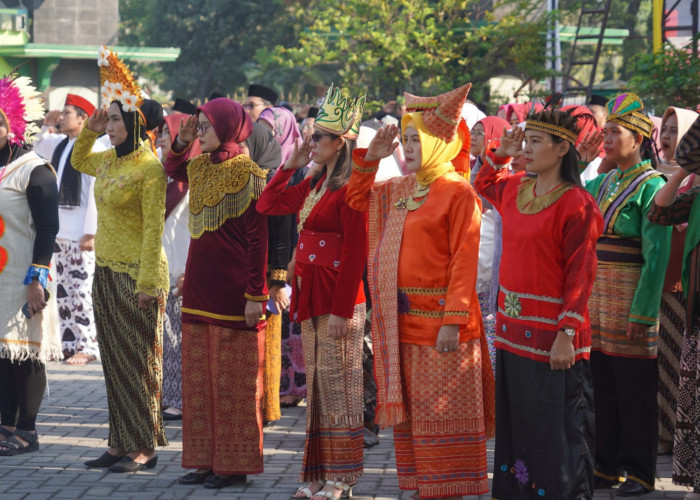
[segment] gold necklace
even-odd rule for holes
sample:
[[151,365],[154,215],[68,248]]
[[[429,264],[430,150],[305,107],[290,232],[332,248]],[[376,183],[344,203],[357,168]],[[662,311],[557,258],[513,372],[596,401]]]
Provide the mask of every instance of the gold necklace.
[[299,222],[297,227],[297,231],[301,232],[305,223],[314,207],[326,192],[326,186],[323,186],[320,190],[312,189],[309,193],[306,198],[303,206],[299,213]]
[[418,209],[427,199],[428,194],[430,189],[430,185],[423,186],[417,183],[414,189],[413,193],[409,198],[406,203],[406,208],[411,211]]

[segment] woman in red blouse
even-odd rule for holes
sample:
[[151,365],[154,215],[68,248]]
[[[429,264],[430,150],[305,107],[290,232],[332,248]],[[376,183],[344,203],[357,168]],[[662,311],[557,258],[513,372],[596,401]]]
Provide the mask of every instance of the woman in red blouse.
[[[503,136],[496,152],[486,149],[486,159],[474,186],[501,214],[503,221],[503,251],[500,271],[496,335],[496,443],[493,486],[493,499],[554,498],[564,500],[591,498],[594,490],[593,467],[594,421],[593,392],[590,366],[591,332],[588,307],[596,266],[596,242],[602,230],[602,218],[594,199],[582,187],[578,172],[575,144],[578,132],[575,118],[558,111],[544,111],[529,118],[524,131],[517,127]],[[528,172],[513,174],[502,168],[514,156],[520,155],[523,137],[526,144],[522,152]]]
[[[258,202],[257,209],[268,216],[298,213],[299,240],[296,251],[291,314],[302,326],[302,336],[307,378],[307,434],[301,480],[309,483],[296,492],[294,498],[338,498],[349,490],[363,473],[363,396],[362,347],[365,317],[365,298],[361,282],[367,255],[366,215],[351,208],[345,203],[346,186],[351,170],[351,156],[360,123],[364,98],[352,101],[340,97],[338,90],[331,87],[316,120],[314,134],[304,140],[266,187]],[[296,170],[307,165],[311,159],[324,168],[298,185],[288,187],[289,180]]]

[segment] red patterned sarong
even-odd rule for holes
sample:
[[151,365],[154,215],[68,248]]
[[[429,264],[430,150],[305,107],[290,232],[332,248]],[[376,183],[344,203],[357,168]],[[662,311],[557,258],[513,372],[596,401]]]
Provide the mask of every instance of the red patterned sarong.
[[211,468],[217,474],[225,475],[238,474],[257,474],[263,472],[263,447],[262,412],[264,345],[265,333],[264,328],[260,331],[235,330],[214,325],[184,323],[182,333],[183,448],[182,463],[183,468]]
[[347,335],[341,339],[333,339],[328,336],[327,326],[329,314],[301,322],[307,385],[307,413],[305,450],[300,480],[304,482],[332,480],[352,484],[363,474],[364,421],[362,351],[365,317],[365,303],[355,306],[353,318],[347,321]]
[[[400,353],[405,405],[409,419],[393,428],[400,490],[418,490],[421,498],[484,494],[489,491],[486,448],[487,435],[486,420],[493,417],[483,413],[493,409],[493,395],[489,400],[482,384],[482,365],[488,362],[488,353],[482,338],[461,343],[457,352],[439,353],[434,347],[400,343]],[[484,344],[484,354],[480,344]]]

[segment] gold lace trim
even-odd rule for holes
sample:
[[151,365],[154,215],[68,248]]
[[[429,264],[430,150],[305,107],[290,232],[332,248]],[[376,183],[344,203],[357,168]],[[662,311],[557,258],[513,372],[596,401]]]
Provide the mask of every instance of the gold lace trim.
[[218,164],[212,164],[208,154],[202,154],[188,163],[188,170],[190,201],[190,208],[189,227],[192,238],[197,239],[201,237],[204,232],[218,230],[228,219],[240,217],[248,208],[252,200],[257,200],[265,187],[266,181],[266,173],[246,156],[242,155]]
[[352,164],[355,171],[362,174],[367,174],[374,173],[378,171],[379,167],[378,165],[374,167],[360,167],[356,164]]
[[303,229],[305,223],[314,207],[323,196],[327,190],[325,186],[322,188],[317,190],[315,188],[310,191],[306,198],[303,206],[299,214],[299,222],[297,228],[297,232],[301,233]]
[[573,187],[573,183],[565,182],[541,196],[535,195],[535,190],[536,178],[522,177],[521,183],[518,187],[518,192],[516,200],[518,210],[523,214],[528,215],[536,214],[547,208],[553,204],[567,191]]
[[407,294],[426,295],[443,295],[447,293],[447,287],[441,288],[433,288],[411,287],[400,287],[399,291]]

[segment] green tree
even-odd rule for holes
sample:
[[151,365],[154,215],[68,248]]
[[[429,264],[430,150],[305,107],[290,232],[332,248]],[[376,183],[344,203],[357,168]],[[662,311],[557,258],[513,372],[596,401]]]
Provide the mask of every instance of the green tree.
[[[658,53],[642,53],[634,58],[632,66],[634,74],[628,84],[629,89],[639,95],[645,103],[645,107],[653,109],[654,113],[660,116],[668,106],[695,109],[700,102],[700,58],[692,54],[692,42],[685,47],[678,49],[669,44],[665,44],[662,51]],[[700,39],[700,34],[695,36]]]
[[138,67],[139,74],[157,77],[161,86],[173,91],[176,95],[191,99],[205,99],[212,92],[229,93],[243,89],[249,83],[245,72],[250,71],[253,55],[260,47],[273,46],[287,40],[292,32],[290,25],[284,20],[285,4],[282,0],[200,0],[196,2],[184,2],[169,0],[120,0],[121,20],[120,42],[133,45],[174,46],[181,48],[181,54],[176,62]]
[[547,76],[544,36],[548,20],[545,15],[534,16],[541,3],[534,0],[501,0],[496,9],[482,10],[482,0],[438,0],[426,1],[404,0],[346,0],[342,2],[327,0],[313,0],[289,6],[289,22],[297,26],[298,42],[292,45],[260,48],[255,56],[261,74],[291,71],[295,81],[289,90],[297,94],[315,94],[319,87],[335,82],[353,93],[367,92],[369,101],[386,101],[394,99],[405,90],[425,95],[449,90],[468,81],[473,83],[470,98],[484,103],[488,98],[488,78],[504,73],[513,74],[527,81],[535,81]]

